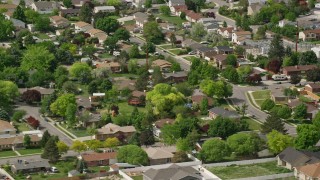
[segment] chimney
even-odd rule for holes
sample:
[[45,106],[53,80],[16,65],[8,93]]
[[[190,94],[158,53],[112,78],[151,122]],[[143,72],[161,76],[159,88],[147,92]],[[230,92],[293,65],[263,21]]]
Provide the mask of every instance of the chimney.
[[298,69],[299,69],[298,65],[295,65],[295,68]]
[[110,128],[110,132],[113,132],[113,130],[114,129]]

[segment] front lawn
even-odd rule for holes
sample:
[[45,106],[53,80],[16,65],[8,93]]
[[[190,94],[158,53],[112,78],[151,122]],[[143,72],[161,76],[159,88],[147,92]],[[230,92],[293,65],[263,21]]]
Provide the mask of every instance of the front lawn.
[[35,35],[37,37],[41,39],[50,39],[50,38],[47,34],[43,33],[39,33]]
[[187,21],[182,19],[178,16],[165,16],[161,14],[157,16],[159,17],[163,20],[168,22],[169,23],[175,24],[176,25],[181,26],[183,22],[185,22]]
[[74,135],[78,137],[81,137],[90,136],[90,133],[89,135],[86,128],[78,128],[74,129],[70,128],[67,128],[66,124],[60,124],[62,127]]
[[108,170],[109,172],[110,168],[109,166],[98,166],[94,167],[89,167],[89,169],[93,171],[95,173],[102,171],[102,170],[107,172]]
[[246,117],[244,119],[249,125],[249,129],[252,130],[260,130],[261,126],[261,124],[250,118]]
[[0,151],[0,158],[13,156],[17,156],[17,155],[14,151],[10,150],[6,150],[4,151]]
[[[135,107],[127,104],[129,103],[125,102],[120,103],[118,105],[120,114],[124,115],[125,116],[130,116],[134,108]],[[146,112],[146,111],[145,107],[138,107],[139,112]]]
[[171,45],[168,44],[166,45],[162,45],[158,46],[160,47],[167,50],[170,49],[176,48],[171,46],[173,45],[169,44]]
[[271,95],[270,94],[270,90],[263,90],[261,91],[256,91],[252,92],[252,95],[254,99],[264,100],[266,99],[270,99]]
[[26,131],[30,131],[31,130],[26,123],[22,122],[14,122],[15,127],[17,128],[18,132]]
[[22,155],[37,154],[38,154],[42,153],[42,149],[40,148],[36,148],[32,149],[22,149],[17,151]]
[[259,163],[260,164],[243,165],[237,166],[239,165],[233,165],[225,167],[211,167],[207,169],[222,179],[233,179],[250,177],[254,177],[268,175],[284,173],[292,172],[290,170],[280,167],[278,167],[276,161],[271,161],[273,162]]
[[101,58],[110,58],[114,56],[110,55],[111,54],[107,52],[105,53],[104,53],[98,56]]
[[170,52],[176,55],[183,55],[188,53],[187,50],[183,49],[172,49],[174,50],[169,50]]

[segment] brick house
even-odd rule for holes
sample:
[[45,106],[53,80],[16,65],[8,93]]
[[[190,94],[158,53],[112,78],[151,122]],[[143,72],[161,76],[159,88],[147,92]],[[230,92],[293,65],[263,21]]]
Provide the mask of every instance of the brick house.
[[307,41],[320,40],[320,29],[309,29],[311,30],[307,30],[299,32],[299,39],[302,39],[303,41]]
[[294,175],[297,179],[302,180],[320,179],[320,163],[316,163],[314,164],[310,164],[302,166],[296,167],[294,169]]
[[111,152],[97,153],[96,152],[87,154],[86,153],[81,155],[81,157],[88,166],[88,167],[103,166],[107,166],[112,165],[116,163],[117,163],[117,157],[116,159],[117,153],[115,152]]
[[320,91],[320,84],[310,83],[311,84],[307,84],[304,89],[307,91],[314,93],[319,93]]
[[108,124],[99,129],[97,129],[97,133],[94,135],[94,139],[100,140],[103,141],[109,138],[117,137],[120,141],[125,142],[136,132],[136,130],[134,126],[125,126],[121,127],[117,125],[110,123],[108,123]]
[[119,62],[105,62],[103,63],[98,64],[97,63],[96,68],[104,68],[113,72],[114,73],[122,72],[121,71],[121,66]]
[[290,76],[294,74],[301,75],[302,75],[306,73],[306,71],[312,70],[317,68],[317,65],[297,65],[295,66],[291,66],[283,67],[283,74],[288,75],[286,76]]
[[178,83],[183,82],[187,80],[187,73],[184,71],[178,71],[180,72],[164,73],[163,72],[163,76],[166,82],[173,83]]
[[14,126],[7,121],[1,120],[0,121],[0,136],[7,135],[15,135],[17,130],[16,131],[16,127],[15,129]]

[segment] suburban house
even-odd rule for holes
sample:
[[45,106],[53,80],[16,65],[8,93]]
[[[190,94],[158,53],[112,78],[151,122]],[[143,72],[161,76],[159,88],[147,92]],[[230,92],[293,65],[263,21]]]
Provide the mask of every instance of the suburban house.
[[105,13],[111,13],[116,11],[114,10],[116,10],[114,6],[95,6],[93,10],[94,13],[102,12]]
[[289,66],[283,67],[283,71],[282,69],[283,74],[288,75],[286,76],[290,76],[294,74],[299,75],[304,75],[307,71],[312,70],[317,68],[317,65],[298,65],[294,66]]
[[136,22],[136,25],[139,27],[143,28],[144,24],[148,22],[148,15],[144,13],[140,12],[138,12],[134,14],[133,15]]
[[10,17],[10,21],[14,24],[13,25],[16,29],[17,30],[26,28],[26,23],[25,23],[22,21],[17,19],[11,18]]
[[197,47],[197,53],[202,59],[204,57],[204,53],[209,52],[216,52],[214,48],[212,48],[204,46],[201,44],[202,46],[201,45],[198,49]]
[[54,1],[40,1],[32,3],[31,8],[35,11],[41,14],[48,14],[52,13],[54,9],[58,9],[60,8],[60,4],[58,2]]
[[52,16],[49,18],[51,23],[54,27],[60,28],[64,28],[69,26],[70,24],[70,23],[66,18],[59,16]]
[[236,31],[232,33],[232,42],[238,44],[238,45],[242,45],[246,42],[244,41],[252,38],[251,37],[252,33],[249,31]]
[[194,23],[198,22],[198,20],[202,18],[202,14],[198,13],[193,12],[195,11],[190,11],[190,12],[186,14],[186,19],[190,22],[194,22]]
[[183,71],[175,72],[174,71],[170,73],[163,73],[163,76],[166,82],[171,83],[177,83],[184,82],[186,81],[188,76],[187,72]]
[[191,39],[184,39],[186,40],[182,41],[182,45],[181,43],[182,47],[187,48],[185,47],[190,47],[190,45],[197,43],[197,42]]
[[227,39],[232,38],[232,33],[234,29],[233,27],[222,27],[223,28],[219,28],[217,31],[217,33],[224,37],[225,38],[229,38]]
[[304,41],[309,41],[320,40],[320,29],[309,29],[311,30],[307,30],[299,32],[299,39],[302,39]]
[[271,95],[271,99],[276,103],[286,103],[288,100],[288,96],[285,96],[284,93],[283,88],[279,87],[272,87],[270,89],[271,93],[270,93]]
[[286,25],[294,25],[294,27],[297,23],[292,21],[286,20],[288,19],[284,19],[280,21],[279,22],[278,26],[282,28]]
[[5,136],[15,135],[17,130],[16,130],[12,124],[10,124],[10,122],[2,120],[0,120],[0,137]]
[[217,53],[218,54],[232,54],[233,52],[233,48],[232,48],[228,46],[217,46],[216,45],[215,50]]
[[91,0],[72,0],[72,4],[75,8],[79,9],[87,2],[91,2]]
[[91,153],[87,153],[81,154],[81,156],[80,158],[89,166],[87,167],[103,166],[107,166],[112,165],[116,163],[117,163],[117,157],[116,159],[117,153],[115,152],[106,152],[100,153],[95,152]]
[[130,138],[136,131],[135,127],[133,126],[125,126],[121,127],[117,125],[110,123],[108,123],[108,124],[99,129],[97,129],[97,133],[94,135],[94,139],[100,140],[103,141],[109,138],[117,137],[120,141],[122,141],[126,142],[128,138]]
[[155,169],[151,168],[143,172],[143,180],[165,180],[163,179],[170,180],[168,179],[177,180],[206,180],[208,179],[204,178],[198,170],[190,166],[181,166],[174,164],[173,164],[168,167],[163,169]]
[[131,95],[128,100],[128,104],[131,105],[135,105],[135,106],[139,105],[143,105],[145,104],[145,100],[146,94],[147,93],[140,91],[135,90],[131,92]]
[[[24,143],[23,145],[24,139],[24,135],[22,134],[18,134],[20,135],[16,135],[0,137],[0,150],[19,149],[24,148]],[[31,146],[37,146],[42,137],[42,136],[35,134],[31,134],[33,135],[29,135],[31,139]]]
[[314,164],[308,164],[303,166],[295,167],[294,170],[294,175],[297,179],[301,180],[305,180],[320,179],[320,163],[316,163]]
[[320,162],[320,154],[319,152],[305,151],[307,150],[301,151],[297,150],[291,147],[288,147],[277,156],[277,162],[278,166],[281,166],[286,168],[290,170],[293,170],[293,168],[303,166],[308,164],[312,164]]
[[168,3],[168,4],[170,8],[174,6],[185,5],[185,0],[169,0]]
[[208,110],[209,114],[208,117],[212,119],[214,119],[218,117],[219,116],[223,118],[229,118],[236,119],[240,119],[240,115],[235,111],[226,109],[221,107],[215,107],[213,108],[212,108]]
[[19,174],[19,173],[23,174],[27,174],[32,173],[43,171],[44,172],[48,171],[51,166],[50,165],[48,160],[44,159],[39,159],[41,160],[30,161],[22,160],[18,160],[14,162],[13,163],[11,166],[11,171],[15,174]]
[[135,90],[135,86],[136,80],[129,79],[129,78],[120,77],[118,78],[113,78],[113,82],[115,83],[113,83],[117,88],[117,90],[121,91],[125,89]]
[[200,105],[203,100],[206,99],[207,99],[208,103],[208,105],[209,107],[213,105],[213,100],[212,98],[207,96],[203,94],[204,95],[195,95],[191,96],[191,100],[193,104],[197,104]]
[[60,9],[59,15],[63,17],[74,16],[78,16],[80,12],[80,9]]
[[168,72],[170,69],[172,65],[171,63],[165,60],[158,59],[158,60],[153,61],[152,63],[152,67],[160,67],[160,70],[164,72]]
[[55,90],[50,88],[45,88],[37,86],[36,87],[28,88],[19,88],[19,93],[22,94],[28,90],[35,90],[39,92],[40,92],[41,96],[41,98],[47,97],[48,96],[54,93]]
[[226,54],[216,54],[218,55],[214,55],[213,58],[214,61],[219,69],[223,69],[227,64],[226,60],[227,56]]
[[307,91],[314,93],[320,93],[320,84],[318,83],[310,83],[306,85],[305,86],[304,90]]
[[213,61],[215,56],[217,55],[217,52],[215,51],[207,51],[209,52],[204,52],[203,54],[203,58],[208,61]]
[[159,139],[161,136],[161,128],[168,124],[170,125],[174,123],[174,121],[176,120],[167,118],[165,119],[161,119],[156,121],[153,125],[153,132],[154,136],[158,137]]
[[206,23],[205,25],[204,23],[205,30],[209,32],[216,32],[219,27],[220,27],[219,24],[215,23]]
[[317,104],[316,106],[314,102],[309,103],[305,103],[297,99],[293,99],[295,100],[289,100],[288,102],[288,106],[292,109],[293,109],[300,104],[305,104],[307,108],[307,117],[305,118],[312,119],[313,119],[319,110],[318,109]]
[[105,62],[97,64],[96,63],[96,68],[103,68],[109,70],[114,73],[122,72],[121,71],[121,66],[119,62],[106,62],[105,60]]
[[149,147],[145,149],[144,149],[148,156],[149,160],[149,164],[152,165],[157,165],[171,163],[175,152],[176,152],[176,147],[174,146],[167,146],[163,147]]
[[183,12],[189,9],[187,7],[186,5],[176,5],[170,8],[172,13],[176,15],[176,16],[180,16],[181,12]]
[[17,7],[17,5],[13,4],[0,4],[0,9],[4,9],[8,11],[5,12],[8,12],[13,13]]
[[74,25],[76,34],[77,33],[82,32],[86,32],[90,30],[91,29],[93,29],[93,26],[92,25],[82,21],[78,21],[80,22],[76,22]]
[[262,5],[258,3],[254,3],[250,5],[249,4],[247,11],[247,15],[251,16],[254,15],[259,12],[262,7]]

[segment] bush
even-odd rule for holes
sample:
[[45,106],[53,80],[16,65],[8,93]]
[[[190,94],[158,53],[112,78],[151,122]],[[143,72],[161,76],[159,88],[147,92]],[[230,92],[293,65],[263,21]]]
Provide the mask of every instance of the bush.
[[14,121],[18,121],[23,118],[24,115],[25,117],[26,113],[24,110],[18,110],[15,112],[14,113],[12,117],[13,122]]
[[275,102],[274,101],[270,99],[266,99],[261,105],[261,110],[265,110],[269,111],[275,106]]

